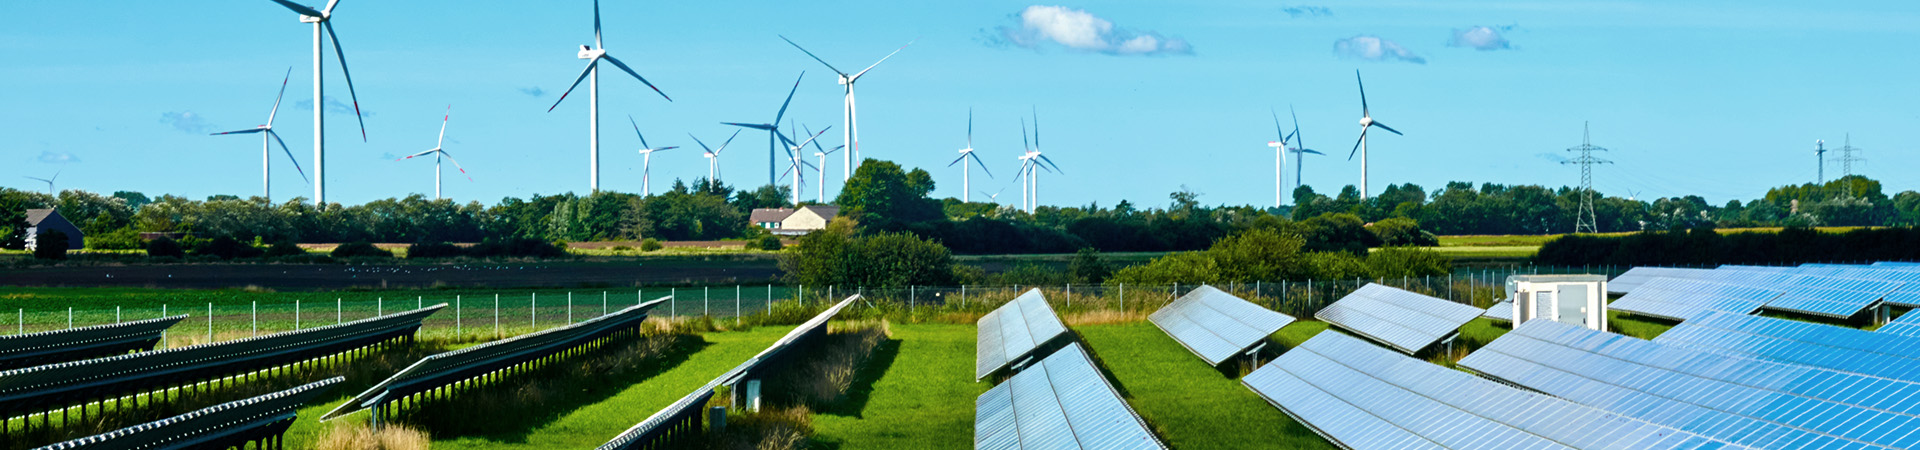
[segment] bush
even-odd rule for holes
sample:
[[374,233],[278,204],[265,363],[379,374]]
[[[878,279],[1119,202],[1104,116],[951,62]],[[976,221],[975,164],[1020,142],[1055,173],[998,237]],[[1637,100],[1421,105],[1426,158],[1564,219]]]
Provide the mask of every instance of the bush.
[[1097,284],[1103,283],[1111,274],[1111,269],[1098,250],[1089,247],[1080,249],[1069,263],[1068,272],[1075,282]]
[[1312,218],[1297,222],[1292,227],[1293,232],[1305,239],[1304,249],[1310,251],[1344,251],[1357,255],[1364,255],[1368,248],[1380,246],[1380,240],[1376,235],[1365,228],[1364,223],[1358,216],[1351,214],[1326,213]]
[[644,252],[650,252],[659,250],[664,247],[656,238],[646,238],[641,241],[640,249]]
[[1366,259],[1367,266],[1374,277],[1391,278],[1447,275],[1451,270],[1452,259],[1432,250],[1409,247],[1393,247],[1380,249],[1371,253]]
[[261,256],[265,252],[250,245],[244,244],[229,236],[220,236],[213,239],[204,241],[194,249],[193,254],[197,256],[216,256],[223,259],[246,258]]
[[39,234],[36,239],[37,243],[32,255],[38,259],[58,260],[66,259],[70,238],[65,232],[57,231],[47,231]]
[[442,258],[463,256],[466,253],[461,248],[452,244],[444,242],[421,242],[410,245],[407,250],[407,259],[426,258]]
[[1025,286],[1044,285],[1060,286],[1073,281],[1069,273],[1063,272],[1055,268],[1029,263],[1017,265],[994,275],[992,284]]
[[781,254],[780,266],[790,279],[803,284],[881,287],[901,287],[909,285],[949,285],[954,277],[951,253],[941,244],[907,233],[882,233],[854,238],[852,221],[837,218],[829,227],[804,235],[793,251]]
[[1308,279],[1315,279],[1343,280],[1361,278],[1368,278],[1372,276],[1366,262],[1351,253],[1343,252],[1309,252],[1304,255],[1303,259]]
[[358,241],[339,245],[329,253],[332,258],[374,257],[390,258],[393,256],[391,252],[377,247],[368,242],[362,241]]
[[301,256],[309,254],[305,250],[294,243],[289,241],[283,241],[274,244],[267,248],[264,256],[271,257],[277,257]]
[[186,256],[185,251],[179,243],[168,237],[163,236],[147,243],[146,247],[148,256],[153,257],[163,257],[182,258]]
[[1203,252],[1178,252],[1159,257],[1146,264],[1127,267],[1115,273],[1109,282],[1132,284],[1164,284],[1181,283],[1185,284],[1212,283],[1219,281],[1219,270],[1215,259]]
[[1419,246],[1424,247],[1439,246],[1439,240],[1431,233],[1424,231],[1416,220],[1409,218],[1397,217],[1378,221],[1366,228],[1377,237],[1382,246],[1396,247],[1403,246]]
[[465,251],[469,256],[478,257],[524,257],[545,258],[564,257],[568,255],[567,251],[562,247],[550,242],[538,238],[517,237],[500,239],[487,239]]
[[767,251],[778,251],[784,248],[784,244],[779,237],[771,235],[763,235],[750,243],[749,248]]
[[130,250],[141,249],[145,247],[145,243],[140,237],[138,232],[129,227],[124,227],[113,231],[88,236],[84,238],[86,248],[91,249],[114,250]]
[[1216,267],[1220,271],[1217,281],[1270,281],[1296,278],[1301,274],[1298,256],[1304,244],[1303,238],[1269,229],[1250,229],[1216,241],[1206,253],[1216,261]]

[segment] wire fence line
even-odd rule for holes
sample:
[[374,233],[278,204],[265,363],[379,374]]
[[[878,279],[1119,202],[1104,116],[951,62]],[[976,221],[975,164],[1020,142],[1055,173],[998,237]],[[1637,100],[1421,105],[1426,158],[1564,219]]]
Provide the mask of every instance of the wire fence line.
[[[191,317],[168,330],[164,346],[177,347],[336,324],[444,303],[446,308],[423,321],[421,337],[463,340],[485,340],[567,325],[652,299],[673,297],[651,313],[656,316],[732,318],[773,312],[782,305],[805,308],[859,294],[865,298],[854,310],[867,309],[863,314],[905,313],[910,317],[949,312],[984,313],[1035,287],[1064,314],[1101,311],[1149,312],[1198,287],[1198,283],[1146,285],[1108,284],[915,286],[887,288],[763,284],[500,294],[378,298],[373,301],[346,301],[321,294],[288,294],[285,302],[164,304],[155,306],[97,308],[17,309],[16,314],[0,319],[0,334],[19,334],[186,314]],[[1505,277],[1516,274],[1589,273],[1616,275],[1624,269],[1608,267],[1561,268],[1516,267],[1456,272],[1445,276],[1328,280],[1214,283],[1216,287],[1271,309],[1303,319],[1367,283],[1377,283],[1484,308],[1503,295]]]

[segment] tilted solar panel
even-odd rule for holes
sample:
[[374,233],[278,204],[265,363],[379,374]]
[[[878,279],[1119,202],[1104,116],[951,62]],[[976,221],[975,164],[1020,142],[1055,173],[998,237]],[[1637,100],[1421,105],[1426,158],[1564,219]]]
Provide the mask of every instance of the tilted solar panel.
[[1514,316],[1513,305],[1510,300],[1504,300],[1489,307],[1482,315],[1482,317],[1507,322],[1512,322]]
[[1665,267],[1634,267],[1608,281],[1608,290],[1610,294],[1625,294],[1631,292],[1642,284],[1655,278],[1673,278],[1692,279],[1704,277],[1712,269],[1671,268]]
[[150,350],[157,344],[165,330],[184,319],[186,314],[168,317],[7,336],[0,336],[0,369],[6,369],[79,360],[125,353],[136,350]]
[[1678,325],[1658,336],[1653,342],[1680,345],[1768,360],[1825,368],[1840,371],[1920,383],[1920,338],[1768,317],[1711,312]]
[[168,418],[92,436],[41,447],[37,450],[95,449],[104,450],[137,449],[148,450],[246,448],[247,442],[281,434],[297,417],[297,409],[345,379],[339,376],[285,390],[217,405]]
[[1268,336],[1294,321],[1293,317],[1258,306],[1208,285],[1202,285],[1150,315],[1149,320],[1209,364],[1216,365],[1265,341]]
[[1644,283],[1632,292],[1608,305],[1608,309],[1671,320],[1685,320],[1707,310],[1725,311],[1743,314],[1749,314],[1757,310],[1768,301],[1782,294],[1781,290],[1692,279],[1655,278]]
[[[1740,358],[1703,359],[1695,362],[1722,362],[1722,367],[1669,368],[1665,363],[1649,364],[1581,347],[1614,345],[1614,350],[1629,356],[1651,351],[1659,344],[1549,321],[1524,324],[1460,361],[1460,365],[1485,375],[1594,407],[1756,447],[1774,446],[1774,439],[1788,439],[1811,448],[1869,445],[1884,448],[1914,448],[1920,440],[1912,431],[1920,424],[1920,417],[1739,383],[1731,371],[1743,368],[1765,370],[1763,364],[1740,364]],[[1807,374],[1803,371],[1775,371],[1774,376]],[[1645,343],[1637,352],[1617,348]],[[1728,427],[1708,426],[1729,423],[1740,425]],[[1869,381],[1864,376],[1849,381]]]
[[1408,354],[1414,354],[1453,334],[1459,327],[1480,316],[1485,311],[1471,306],[1381,285],[1370,283],[1317,312],[1316,318],[1383,343]]
[[976,398],[975,448],[987,450],[1040,449],[1162,449],[1166,448],[1148,429],[1145,423],[1115,391],[1077,343],[1071,343]]
[[1886,324],[1877,329],[1878,332],[1913,337],[1920,337],[1920,314],[1910,311],[1903,314],[1896,319]]
[[987,314],[977,321],[976,379],[982,379],[1030,354],[1053,340],[1066,334],[1067,329],[1044,298],[1038,288],[1029,290],[1008,303]]
[[1566,448],[1726,448],[1738,446],[1504,385],[1393,352],[1339,333],[1323,332],[1242,379],[1243,384],[1331,441],[1345,448],[1448,448],[1452,449],[1513,448],[1559,449]]
[[1783,287],[1784,293],[1780,296],[1768,301],[1765,307],[1778,310],[1840,318],[1849,318],[1876,304],[1889,293],[1901,286],[1902,282],[1829,277],[1817,275],[1802,275],[1791,282],[1790,286]]

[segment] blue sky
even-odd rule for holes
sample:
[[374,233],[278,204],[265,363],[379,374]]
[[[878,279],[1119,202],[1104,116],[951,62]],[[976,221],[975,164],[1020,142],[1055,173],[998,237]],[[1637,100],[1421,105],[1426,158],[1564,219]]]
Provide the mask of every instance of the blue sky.
[[[1049,204],[1166,203],[1166,194],[1187,185],[1207,203],[1269,204],[1273,187],[1270,108],[1297,108],[1308,146],[1330,154],[1307,160],[1306,182],[1325,192],[1358,182],[1359,162],[1346,160],[1360,113],[1352,72],[1364,71],[1374,117],[1407,134],[1373,139],[1372,190],[1404,181],[1435,189],[1450,180],[1558,186],[1577,183],[1578,169],[1556,163],[1579,139],[1583,120],[1615,164],[1595,169],[1596,188],[1612,195],[1703,195],[1715,203],[1760,197],[1770,186],[1813,181],[1813,140],[1825,138],[1834,149],[1848,132],[1869,160],[1855,169],[1898,190],[1914,189],[1915,138],[1905,132],[1920,116],[1919,58],[1909,57],[1920,38],[1920,5],[1911,2],[1543,1],[1269,3],[1228,1],[1047,3],[1007,2],[650,2],[606,0],[603,5],[606,47],[674,98],[667,103],[633,79],[602,73],[603,189],[640,191],[638,143],[626,121],[632,114],[654,145],[682,145],[654,157],[655,189],[707,173],[688,131],[715,145],[734,131],[718,121],[769,121],[798,73],[807,71],[789,115],[812,128],[836,126],[822,141],[839,144],[840,92],[831,72],[777,38],[785,34],[847,71],[863,67],[910,40],[917,42],[859,81],[862,144],[866,156],[928,169],[939,182],[938,196],[959,196],[960,169],[945,167],[963,145],[969,107],[976,118],[974,143],[998,179],[974,172],[974,191],[1000,191],[1014,183],[1020,118],[1038,108],[1046,151],[1067,172],[1040,177],[1042,202]],[[45,189],[25,176],[60,175],[61,188],[209,196],[259,194],[258,139],[205,134],[263,123],[283,72],[294,70],[276,127],[306,167],[311,160],[310,27],[268,0],[217,2],[7,2],[0,6],[0,186]],[[446,196],[491,204],[503,198],[587,189],[585,86],[550,114],[547,108],[584,65],[574,52],[592,39],[590,2],[342,1],[334,16],[366,117],[368,140],[363,143],[349,113],[328,114],[329,201],[351,203],[432,191],[431,162],[392,159],[432,147],[443,109],[453,105],[446,146],[471,172],[473,183],[447,172]],[[725,182],[749,187],[765,184],[765,135],[748,131],[723,156]],[[311,193],[281,155],[273,161],[276,200]],[[346,99],[336,62],[328,55],[328,95]],[[829,170],[828,195],[838,187],[837,162]],[[1018,189],[1005,189],[1000,201],[1018,203]]]

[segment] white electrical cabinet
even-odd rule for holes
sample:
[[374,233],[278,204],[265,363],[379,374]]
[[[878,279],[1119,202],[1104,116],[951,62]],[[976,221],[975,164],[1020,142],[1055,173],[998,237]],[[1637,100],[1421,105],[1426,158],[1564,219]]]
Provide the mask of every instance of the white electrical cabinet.
[[1602,275],[1512,275],[1506,279],[1506,290],[1511,303],[1513,318],[1511,325],[1516,327],[1530,320],[1542,319],[1575,325],[1599,331],[1607,331],[1607,278]]

